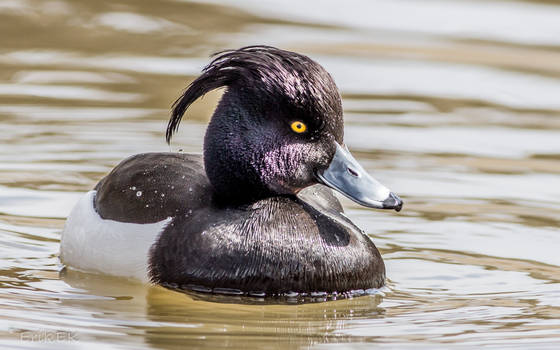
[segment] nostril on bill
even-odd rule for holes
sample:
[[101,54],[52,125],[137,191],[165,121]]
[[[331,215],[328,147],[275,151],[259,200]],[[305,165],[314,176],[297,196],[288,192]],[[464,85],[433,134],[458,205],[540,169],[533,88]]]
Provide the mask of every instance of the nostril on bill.
[[352,175],[356,177],[359,177],[360,176],[359,173],[350,168],[347,168],[348,172]]

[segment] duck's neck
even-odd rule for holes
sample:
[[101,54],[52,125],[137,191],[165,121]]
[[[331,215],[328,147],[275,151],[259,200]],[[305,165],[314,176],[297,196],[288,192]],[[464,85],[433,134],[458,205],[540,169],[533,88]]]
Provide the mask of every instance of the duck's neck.
[[254,126],[255,120],[254,116],[261,112],[253,101],[252,96],[237,90],[235,91],[226,91],[216,109],[207,129],[204,141],[204,161],[206,174],[213,188],[215,198],[223,202],[234,204],[249,203],[275,195],[263,182],[259,167],[256,161],[259,153],[258,142],[251,138],[257,137],[249,126]]

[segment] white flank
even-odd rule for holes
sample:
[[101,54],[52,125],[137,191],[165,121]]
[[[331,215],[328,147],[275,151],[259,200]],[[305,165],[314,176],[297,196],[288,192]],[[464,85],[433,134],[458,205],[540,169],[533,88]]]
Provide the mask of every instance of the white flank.
[[162,231],[171,220],[171,217],[156,223],[144,224],[127,223],[111,220],[102,219],[95,210],[93,204],[96,191],[90,191],[75,205],[66,222],[65,227],[62,233],[60,257],[62,262],[70,267],[85,271],[97,272],[116,276],[139,279],[144,282],[148,282],[148,261],[150,248],[157,240]]

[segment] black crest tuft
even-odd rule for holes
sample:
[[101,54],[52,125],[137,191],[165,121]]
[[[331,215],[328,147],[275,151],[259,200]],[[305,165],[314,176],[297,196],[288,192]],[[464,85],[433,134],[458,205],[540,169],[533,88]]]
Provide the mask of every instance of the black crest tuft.
[[208,92],[221,87],[244,89],[254,92],[261,98],[269,100],[262,102],[268,104],[273,103],[280,107],[288,106],[318,117],[325,116],[342,115],[342,108],[339,94],[332,78],[320,65],[306,56],[297,53],[268,46],[249,46],[234,50],[228,50],[217,53],[211,63],[204,68],[201,75],[190,84],[181,97],[174,102],[166,133],[166,139],[169,144],[173,135],[177,130],[184,113],[193,102]]

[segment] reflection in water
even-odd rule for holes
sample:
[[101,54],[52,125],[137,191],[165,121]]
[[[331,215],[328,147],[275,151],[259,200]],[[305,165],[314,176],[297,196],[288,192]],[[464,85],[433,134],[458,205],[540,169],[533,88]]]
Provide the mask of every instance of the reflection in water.
[[[385,309],[377,307],[381,300],[381,296],[374,296],[319,303],[293,305],[289,306],[269,304],[265,302],[252,305],[240,303],[233,297],[217,297],[211,301],[207,301],[181,293],[173,292],[161,287],[145,287],[133,282],[124,282],[114,278],[81,273],[66,269],[63,275],[63,281],[81,293],[96,297],[89,299],[71,299],[62,301],[62,306],[78,307],[91,314],[101,313],[112,314],[119,312],[122,316],[141,317],[146,319],[137,323],[132,319],[126,321],[130,328],[127,334],[162,349],[193,346],[208,346],[214,348],[220,348],[226,346],[240,347],[248,343],[257,345],[263,342],[263,338],[293,348],[332,341],[337,342],[347,341],[353,337],[332,335],[332,333],[344,330],[346,323],[353,320],[375,319],[383,316]],[[109,332],[118,326],[109,322],[102,325],[92,324],[93,327],[103,327],[95,331]],[[74,331],[83,339],[91,338],[90,329]]]
[[[265,1],[242,0],[225,6],[220,1],[172,1],[0,0],[0,315],[0,344],[4,347],[68,348],[110,346],[171,349],[188,347],[293,348],[372,346],[383,348],[556,348],[560,338],[560,259],[557,253],[560,207],[558,183],[560,151],[560,78],[559,5],[545,1],[352,1],[341,8],[337,1],[285,2],[282,6]],[[330,70],[342,91],[346,122],[346,142],[368,171],[404,197],[408,206],[400,214],[365,210],[344,199],[348,215],[369,233],[384,256],[390,281],[383,295],[307,304],[281,305],[188,295],[119,279],[70,271],[59,274],[58,248],[60,231],[72,204],[120,160],[134,153],[170,150],[163,137],[170,104],[207,61],[209,53],[250,44],[271,44],[309,54]],[[171,150],[200,152],[206,123],[219,97],[219,91],[194,104]],[[78,341],[36,344],[20,341],[22,333],[29,332],[75,332]]]

